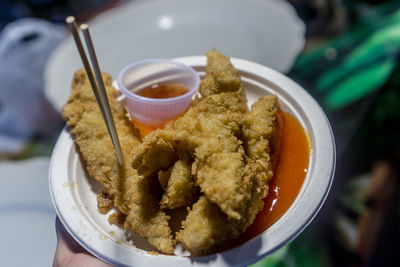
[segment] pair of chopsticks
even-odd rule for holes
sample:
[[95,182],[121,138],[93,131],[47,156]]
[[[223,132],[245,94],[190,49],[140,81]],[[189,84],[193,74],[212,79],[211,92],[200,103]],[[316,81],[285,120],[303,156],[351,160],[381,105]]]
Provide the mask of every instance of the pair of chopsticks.
[[107,128],[117,155],[118,161],[121,166],[123,165],[123,160],[120,143],[111,111],[106,92],[103,79],[101,73],[95,51],[91,37],[89,32],[89,28],[87,24],[80,25],[85,41],[87,49],[89,53],[90,59],[92,64],[90,65],[89,61],[84,48],[81,41],[79,33],[77,24],[73,16],[66,17],[66,22],[72,34],[74,39],[81,58],[88,77],[96,99],[100,109]]

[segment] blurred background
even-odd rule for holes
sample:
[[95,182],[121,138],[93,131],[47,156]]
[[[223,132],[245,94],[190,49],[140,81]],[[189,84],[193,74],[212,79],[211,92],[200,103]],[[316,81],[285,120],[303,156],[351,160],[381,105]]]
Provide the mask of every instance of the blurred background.
[[[400,194],[399,178],[400,156],[400,2],[396,0],[278,0],[274,1],[264,0],[289,11],[282,18],[282,26],[290,20],[294,33],[282,38],[281,42],[297,44],[294,48],[281,48],[282,60],[286,60],[284,65],[268,65],[273,61],[256,54],[237,54],[233,43],[226,49],[215,46],[230,56],[254,60],[283,72],[304,87],[320,104],[329,118],[335,136],[337,148],[337,164],[334,182],[327,200],[320,212],[307,229],[289,244],[252,266],[400,266],[397,244],[400,239]],[[57,81],[61,81],[63,77],[45,77],[49,67],[57,65],[57,59],[63,58],[61,47],[67,43],[69,34],[64,24],[66,15],[73,15],[81,22],[104,19],[106,14],[117,15],[115,11],[126,5],[135,8],[131,3],[145,1],[91,0],[74,1],[62,0],[0,0],[0,218],[1,222],[0,235],[0,266],[43,266],[51,265],[56,243],[54,227],[55,214],[48,191],[47,172],[50,155],[57,137],[64,125],[60,115],[60,106],[57,100]],[[245,5],[253,1],[233,1]],[[210,47],[200,47],[205,53]],[[171,4],[176,1],[157,1]],[[59,82],[60,88],[67,86]],[[283,58],[289,54],[291,58]]]

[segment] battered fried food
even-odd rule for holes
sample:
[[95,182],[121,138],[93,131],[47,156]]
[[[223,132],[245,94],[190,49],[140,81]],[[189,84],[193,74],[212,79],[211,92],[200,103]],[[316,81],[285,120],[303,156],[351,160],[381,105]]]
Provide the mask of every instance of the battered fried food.
[[226,56],[214,49],[207,53],[206,77],[202,81],[199,89],[202,99],[182,117],[175,122],[173,126],[176,133],[176,139],[186,147],[190,147],[194,150],[195,160],[193,166],[193,173],[199,186],[208,199],[215,203],[231,218],[240,219],[245,212],[245,202],[250,196],[250,185],[244,174],[244,151],[238,138],[240,134],[240,127],[243,114],[247,111],[247,100],[243,90],[239,74]]
[[109,194],[105,191],[103,191],[97,195],[97,201],[98,211],[103,214],[107,214],[114,206],[114,196]]
[[248,159],[248,163],[246,167],[246,176],[251,176],[253,186],[251,194],[251,198],[246,209],[245,221],[243,227],[246,228],[252,223],[256,215],[263,207],[264,202],[263,200],[267,195],[269,186],[269,182],[273,175],[273,171],[276,155],[279,145],[277,118],[277,113],[279,109],[278,100],[276,96],[265,96],[260,98],[257,102],[252,105],[251,111],[245,114],[242,124],[242,138]]
[[[151,177],[162,165],[166,170],[171,166],[173,161],[181,159],[183,154],[182,150],[194,160],[192,167],[192,174],[203,195],[193,206],[183,224],[183,229],[177,234],[176,239],[182,242],[185,247],[195,254],[203,254],[214,250],[225,241],[236,237],[246,229],[262,206],[262,199],[266,196],[268,189],[268,181],[272,174],[272,165],[268,154],[270,150],[269,144],[270,133],[275,131],[274,120],[277,104],[276,97],[263,98],[247,113],[247,100],[242,87],[239,74],[234,68],[227,57],[215,50],[207,53],[208,62],[206,70],[206,76],[202,81],[200,86],[201,98],[180,118],[166,126],[166,130],[159,130],[145,137],[142,144],[134,152],[134,167],[138,169],[145,168],[141,173],[146,177]],[[191,186],[189,182],[183,179],[180,187]],[[157,156],[154,151],[163,151],[163,157]],[[260,152],[262,148],[266,148],[265,152]]]
[[241,80],[240,75],[236,69],[232,65],[228,57],[225,56],[215,49],[206,52],[207,59],[206,72],[206,76],[201,82],[199,89],[200,94],[204,98],[212,95],[219,94],[225,92],[237,92],[241,85]]
[[160,210],[158,194],[161,190],[157,179],[150,179],[151,177],[144,178],[139,175],[133,176],[133,181],[129,188],[129,192],[132,197],[132,201],[128,215],[125,222],[125,228],[134,230],[133,231],[137,234],[147,239],[149,243],[164,253],[168,254],[172,254],[174,250],[174,245],[175,243],[172,237],[171,230],[168,224],[170,217]]
[[253,221],[256,215],[263,208],[263,200],[266,196],[268,192],[268,185],[269,181],[272,176],[273,164],[270,155],[276,145],[275,143],[277,131],[276,113],[278,109],[278,102],[276,96],[270,96],[262,98],[254,104],[251,111],[245,114],[243,120],[242,137],[247,154],[246,159],[246,165],[243,178],[251,187],[250,197],[243,202],[246,206],[245,213],[238,221],[225,215],[219,207],[206,197],[201,197],[198,202],[194,204],[187,217],[182,225],[182,230],[178,233],[176,238],[179,241],[194,254],[201,255],[206,254],[215,250],[225,242],[233,239],[239,236]]
[[240,95],[236,93],[222,93],[217,95],[213,95],[205,98],[192,108],[182,117],[175,122],[173,127],[175,132],[177,142],[181,144],[186,148],[191,148],[195,159],[192,168],[192,173],[196,178],[196,182],[200,187],[201,191],[212,201],[218,205],[225,213],[234,218],[239,219],[244,212],[243,200],[248,197],[248,187],[246,181],[242,181],[244,168],[244,151],[241,145],[241,141],[236,137],[240,132],[240,122],[243,115],[240,109]]
[[[114,203],[122,212],[127,213],[129,210],[129,204],[131,200],[131,196],[127,194],[126,181],[134,175],[134,170],[126,163],[122,168],[118,163],[113,145],[92,90],[88,79],[84,70],[80,70],[75,73],[72,85],[71,95],[68,101],[64,106],[62,110],[62,114],[71,132],[85,162],[88,173],[94,178],[102,184],[105,190],[109,195],[114,196]],[[119,104],[115,98],[116,91],[111,86],[112,79],[109,75],[104,74],[104,82],[115,124],[119,137],[125,163],[131,162],[131,155],[133,148],[140,144],[140,140],[135,129],[126,117],[126,112]]]
[[176,234],[176,239],[179,241],[194,255],[202,255],[214,252],[216,248],[228,240],[232,240],[237,237],[240,233],[235,221],[230,221],[228,218],[217,205],[213,203],[204,196],[202,196],[192,207],[182,225],[182,230]]
[[126,228],[131,229],[139,235],[148,239],[151,244],[163,252],[169,254],[173,252],[173,240],[168,224],[169,217],[158,207],[158,199],[148,181],[142,181],[136,169],[131,167],[133,149],[137,147],[140,143],[138,132],[127,118],[125,110],[120,106],[115,97],[116,92],[111,86],[111,77],[105,74],[103,76],[108,98],[121,145],[124,162],[123,166],[119,165],[112,143],[107,130],[85,72],[81,70],[74,75],[71,95],[67,103],[63,108],[63,116],[67,123],[75,141],[79,148],[82,158],[85,162],[88,174],[101,183],[106,191],[114,200],[114,205],[127,216],[125,224]]
[[169,177],[167,185],[164,193],[160,202],[161,208],[166,209],[174,209],[179,207],[188,206],[192,205],[197,195],[197,189],[194,183],[193,177],[191,174],[191,162],[187,160],[179,160],[169,169]]
[[[111,87],[111,78],[105,74],[105,83],[120,140],[125,165],[119,166],[111,141],[85,74],[82,70],[75,75],[70,99],[63,109],[63,114],[86,163],[89,174],[100,182],[104,187],[105,193],[99,196],[100,208],[107,212],[112,201],[119,210],[108,218],[110,222],[121,225],[148,239],[149,243],[164,253],[173,254],[175,241],[179,241],[194,255],[201,255],[213,252],[225,242],[239,236],[252,222],[263,205],[263,201],[268,191],[268,183],[272,174],[277,135],[276,116],[278,101],[275,96],[263,97],[253,105],[251,111],[247,111],[247,100],[238,72],[227,57],[216,50],[212,50],[207,53],[206,77],[201,81],[200,88],[201,97],[196,99],[185,114],[173,122],[166,125],[165,129],[152,132],[140,141],[137,133],[114,97],[115,93]],[[188,214],[182,223],[182,227],[173,240],[169,222],[170,218],[162,209],[174,209],[187,206]]]
[[143,178],[149,177],[156,173],[161,169],[168,169],[175,161],[177,157],[175,148],[174,143],[174,133],[170,131],[166,130],[155,130],[147,135],[143,140],[143,142],[132,150],[132,167],[138,170],[139,175]]
[[241,83],[239,74],[226,56],[215,50],[211,50],[207,55],[208,61],[205,78],[200,85],[201,99],[194,105],[181,117],[167,126],[165,130],[159,130],[148,135],[143,139],[143,143],[133,151],[133,165],[143,177],[148,177],[161,168],[166,168],[173,160],[173,156],[184,150],[195,158],[191,173],[196,177],[196,183],[200,186],[201,190],[209,199],[215,203],[230,217],[240,219],[246,208],[243,204],[250,196],[251,186],[248,181],[244,180],[244,151],[239,140],[241,120],[243,115],[247,110],[247,101]]

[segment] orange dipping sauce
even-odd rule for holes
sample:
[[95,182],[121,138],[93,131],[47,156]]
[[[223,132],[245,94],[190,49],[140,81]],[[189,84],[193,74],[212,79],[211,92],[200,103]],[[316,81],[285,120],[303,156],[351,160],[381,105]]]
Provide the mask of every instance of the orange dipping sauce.
[[259,212],[252,224],[239,239],[242,243],[256,236],[264,231],[278,220],[289,208],[298,194],[301,188],[308,171],[309,158],[311,147],[307,134],[299,122],[290,114],[282,111],[278,113],[278,123],[281,131],[279,152],[276,164],[273,178],[270,182],[268,195],[265,199],[264,209]]
[[[134,93],[135,94],[146,97],[150,98],[161,99],[177,97],[185,94],[190,91],[183,84],[177,83],[161,83],[159,84],[155,84],[144,88]],[[146,125],[136,121],[133,117],[132,121],[139,130],[142,137],[153,131],[157,129],[163,129],[165,125],[170,121],[174,120],[184,114],[187,111],[185,111],[175,117],[171,119],[163,124],[159,125]]]
[[183,84],[177,83],[161,83],[159,84],[155,84],[144,88],[136,92],[135,93],[135,94],[146,97],[150,98],[159,99],[171,98],[180,96],[190,91]]

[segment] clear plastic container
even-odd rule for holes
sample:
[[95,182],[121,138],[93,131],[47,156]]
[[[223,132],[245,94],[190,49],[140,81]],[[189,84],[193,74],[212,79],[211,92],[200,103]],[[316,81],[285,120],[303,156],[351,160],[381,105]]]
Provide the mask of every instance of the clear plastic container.
[[[118,86],[121,93],[125,96],[124,103],[126,108],[133,120],[146,125],[161,125],[183,113],[189,106],[194,96],[198,91],[200,81],[200,77],[194,69],[184,64],[177,61],[164,59],[148,59],[130,64],[121,71],[118,77]],[[164,84],[166,83],[178,83],[187,88],[188,92],[176,97],[166,98],[152,98],[141,96],[136,93],[155,84]]]

